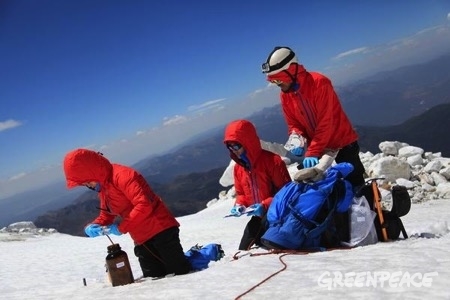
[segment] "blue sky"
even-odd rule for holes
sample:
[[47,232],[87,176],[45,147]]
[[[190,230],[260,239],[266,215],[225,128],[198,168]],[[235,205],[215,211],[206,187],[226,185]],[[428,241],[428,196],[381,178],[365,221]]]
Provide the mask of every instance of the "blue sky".
[[274,46],[285,45],[294,49],[300,61],[307,69],[324,72],[338,85],[390,68],[423,61],[450,51],[450,2],[442,0],[390,1],[317,1],[306,4],[302,1],[191,1],[173,0],[165,1],[5,0],[0,2],[0,198],[62,177],[60,164],[66,152],[79,147],[88,147],[103,152],[114,161],[131,164],[149,155],[167,150],[198,132],[247,115],[266,106],[278,103],[277,90],[267,85],[259,67]]

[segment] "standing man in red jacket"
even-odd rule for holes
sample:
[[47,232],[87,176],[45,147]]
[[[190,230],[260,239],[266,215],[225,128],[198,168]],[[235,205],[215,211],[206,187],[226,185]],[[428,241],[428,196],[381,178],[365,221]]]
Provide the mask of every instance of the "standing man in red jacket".
[[284,162],[278,154],[262,149],[260,140],[253,124],[246,120],[236,120],[229,123],[225,130],[224,139],[224,143],[228,149],[231,157],[236,163],[234,167],[234,184],[236,195],[236,199],[235,204],[231,210],[231,215],[240,216],[247,207],[254,209],[247,214],[252,217],[247,224],[240,242],[239,250],[247,250],[254,244],[261,246],[260,239],[266,230],[266,213],[274,195],[287,183],[291,181],[290,175]]
[[[191,266],[184,254],[179,237],[179,224],[159,196],[155,194],[141,174],[129,167],[111,163],[99,153],[91,150],[83,149],[77,149],[68,153],[64,159],[64,171],[68,188],[73,188],[79,186],[85,186],[98,192],[100,200],[99,208],[100,212],[98,217],[85,227],[85,232],[90,238],[106,234],[120,235],[128,232],[135,243],[134,253],[138,258],[144,277],[162,277],[168,274],[182,275],[190,272]],[[114,222],[117,216],[122,220],[118,225]]]
[[291,153],[297,156],[304,156],[303,164],[305,168],[315,167],[324,153],[339,151],[334,160],[338,163],[343,162],[351,163],[355,169],[345,178],[356,188],[364,184],[364,167],[359,156],[358,136],[343,109],[330,80],[322,74],[315,72],[308,72],[303,66],[299,64],[295,53],[288,47],[275,47],[266,60],[262,65],[262,70],[268,81],[280,87],[281,91],[280,95],[282,109],[288,128],[289,139],[285,146]]

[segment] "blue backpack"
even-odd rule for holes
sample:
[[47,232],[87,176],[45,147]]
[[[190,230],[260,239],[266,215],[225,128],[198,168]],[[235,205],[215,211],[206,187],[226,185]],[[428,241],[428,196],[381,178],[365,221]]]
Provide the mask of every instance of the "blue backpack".
[[[327,248],[330,244],[323,241],[324,236],[333,238],[335,247],[339,243],[337,229],[334,225],[334,218],[337,213],[347,214],[353,198],[353,193],[351,184],[347,181],[343,179],[353,170],[353,166],[349,163],[340,163],[326,170],[324,179],[319,181],[310,183],[298,182],[293,181],[288,183],[280,190],[276,193],[268,210],[267,215],[268,228],[261,239],[262,244],[270,249],[289,249],[293,250],[308,249],[322,249],[325,244]],[[345,229],[348,233],[348,224],[344,224]]]
[[208,268],[209,262],[212,261],[217,261],[224,257],[224,252],[220,244],[213,243],[203,246],[199,246],[198,244],[194,246],[189,250],[185,252],[185,256],[191,265],[191,270],[195,271],[199,271]]

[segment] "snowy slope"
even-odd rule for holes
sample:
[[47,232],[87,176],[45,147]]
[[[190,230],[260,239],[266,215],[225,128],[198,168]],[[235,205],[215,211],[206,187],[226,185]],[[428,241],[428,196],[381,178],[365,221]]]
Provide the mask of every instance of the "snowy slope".
[[[57,233],[45,236],[28,237],[24,240],[17,240],[6,234],[1,234],[0,251],[2,255],[2,267],[0,273],[0,294],[2,299],[148,299],[234,299],[260,283],[258,287],[244,295],[241,299],[325,299],[329,298],[390,299],[449,299],[450,295],[450,237],[449,233],[450,211],[450,199],[434,200],[421,204],[413,204],[410,213],[402,218],[409,235],[426,232],[436,234],[441,238],[412,238],[398,242],[384,243],[348,250],[341,250],[303,255],[276,255],[246,256],[232,260],[248,217],[224,218],[232,205],[232,199],[224,199],[198,213],[180,218],[182,244],[186,250],[197,243],[202,244],[213,242],[221,243],[227,256],[220,261],[211,263],[209,268],[200,272],[158,280],[147,280],[126,286],[112,287],[106,280],[104,264],[106,249],[110,242],[106,237],[90,238],[76,237]],[[133,244],[128,235],[110,237],[128,253],[135,277],[142,276],[137,261],[133,253]],[[334,286],[332,280],[335,275],[348,276],[347,287],[341,282]],[[364,281],[377,276],[377,281],[368,284]],[[286,263],[287,268],[278,274],[273,274],[284,268],[280,258]],[[261,284],[261,282],[272,275],[274,276]],[[86,278],[87,286],[82,285]],[[254,253],[262,251],[255,249]]]

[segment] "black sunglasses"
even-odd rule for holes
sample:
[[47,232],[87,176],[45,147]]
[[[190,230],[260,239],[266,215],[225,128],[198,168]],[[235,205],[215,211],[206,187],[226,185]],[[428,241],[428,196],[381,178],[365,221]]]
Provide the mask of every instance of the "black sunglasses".
[[241,149],[242,147],[242,145],[237,143],[231,144],[232,143],[228,144],[227,143],[227,148],[232,151],[237,151]]

